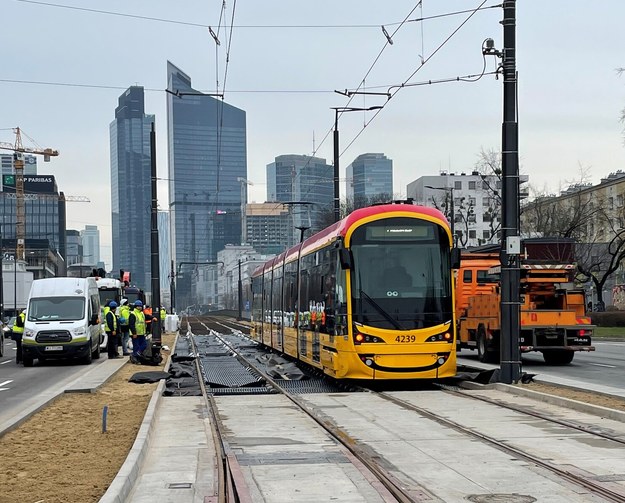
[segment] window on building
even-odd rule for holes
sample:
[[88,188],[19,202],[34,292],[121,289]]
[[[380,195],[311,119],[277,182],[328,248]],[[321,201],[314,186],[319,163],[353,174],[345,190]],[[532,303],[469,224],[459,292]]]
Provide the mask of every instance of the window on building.
[[477,219],[476,215],[475,214],[472,214],[468,215],[468,222],[471,223],[476,223]]
[[623,194],[619,194],[618,196],[617,194],[617,207],[622,207],[623,205]]
[[469,181],[468,184],[469,190],[475,190],[477,188],[476,185],[476,181]]
[[455,181],[454,184],[454,189],[457,190],[461,190],[462,188],[462,181]]
[[469,238],[471,239],[475,239],[477,237],[476,230],[469,230]]
[[488,230],[484,230],[483,229],[482,234],[483,239],[487,240],[490,239],[490,231]]
[[502,183],[501,181],[497,181],[496,184],[496,188],[500,190],[502,187]]
[[469,200],[469,204],[471,207],[475,207],[476,205],[476,198],[474,197],[470,197]]
[[614,199],[613,197],[609,197],[608,200],[608,207],[610,210],[614,209]]

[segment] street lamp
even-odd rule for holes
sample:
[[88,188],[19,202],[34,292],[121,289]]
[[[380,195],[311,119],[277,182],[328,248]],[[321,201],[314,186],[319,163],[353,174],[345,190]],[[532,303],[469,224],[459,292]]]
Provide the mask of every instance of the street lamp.
[[365,108],[357,107],[332,107],[335,112],[335,120],[333,140],[334,152],[334,221],[337,222],[340,220],[340,209],[339,186],[339,138],[338,123],[339,113],[359,111],[370,111],[384,108],[381,106],[373,106]]
[[454,188],[450,187],[437,187],[426,185],[423,187],[435,190],[442,190],[446,192],[449,196],[451,201],[449,206],[450,210],[450,223],[452,238],[452,245],[456,244],[455,243],[455,227],[454,220],[455,222],[454,205],[454,193],[453,195]]

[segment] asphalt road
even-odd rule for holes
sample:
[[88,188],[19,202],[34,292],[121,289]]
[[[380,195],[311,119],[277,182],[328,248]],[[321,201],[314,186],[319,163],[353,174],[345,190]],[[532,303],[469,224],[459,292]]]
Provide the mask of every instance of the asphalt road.
[[48,361],[42,366],[36,359],[33,367],[26,368],[21,364],[15,364],[15,341],[5,339],[4,356],[0,358],[0,425],[5,420],[12,417],[31,406],[35,398],[40,398],[56,389],[61,385],[68,384],[90,369],[106,360],[106,354],[98,360],[94,360],[90,366],[71,361]]
[[[572,363],[564,366],[555,366],[545,364],[541,353],[534,352],[523,354],[522,359],[523,371],[532,374],[565,378],[584,383],[584,382],[617,388],[625,390],[625,341],[596,341],[592,342],[597,350],[593,352],[577,352]],[[463,349],[459,354],[458,363],[472,366],[479,366],[483,368],[493,368],[497,366],[480,363],[477,358],[477,352]]]

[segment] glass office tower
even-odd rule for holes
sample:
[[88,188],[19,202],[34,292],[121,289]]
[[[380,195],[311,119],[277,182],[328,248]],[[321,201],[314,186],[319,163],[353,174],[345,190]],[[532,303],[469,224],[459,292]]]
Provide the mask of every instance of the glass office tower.
[[211,96],[200,93],[192,88],[190,77],[168,61],[167,71],[168,77],[167,112],[170,218],[172,254],[177,274],[176,304],[179,309],[198,302],[202,303],[202,292],[197,289],[198,281],[209,266],[201,264],[216,261],[218,252],[228,244],[239,244],[241,240],[241,191],[239,178],[247,179],[246,140],[246,115],[244,111]]
[[132,86],[120,96],[118,106],[115,111],[115,118],[110,125],[111,191],[112,221],[112,248],[113,270],[116,276],[120,269],[131,272],[131,282],[146,290],[151,290],[150,234],[151,224],[151,170],[150,137],[151,125],[155,119],[154,115],[145,115],[144,110],[144,88],[139,86]]
[[392,200],[393,196],[393,161],[381,153],[366,153],[358,156],[346,169],[346,191],[347,199],[353,201],[355,209],[375,202],[385,200]]

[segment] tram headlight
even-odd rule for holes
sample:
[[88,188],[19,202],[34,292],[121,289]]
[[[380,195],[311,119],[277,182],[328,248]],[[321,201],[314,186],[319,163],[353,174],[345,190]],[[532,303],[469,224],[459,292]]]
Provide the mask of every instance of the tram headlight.
[[443,332],[445,333],[441,333],[433,335],[427,338],[425,342],[446,342],[450,343],[453,342],[453,336],[451,332]]
[[358,344],[360,344],[364,341],[364,337],[363,334],[359,333],[355,333],[354,337],[354,341]]

